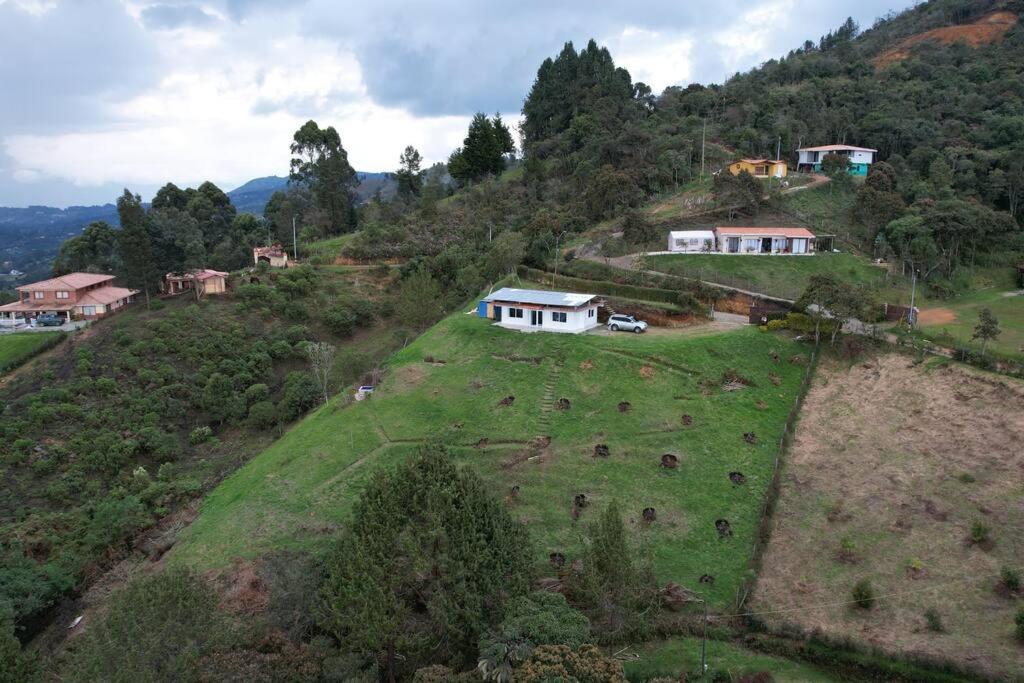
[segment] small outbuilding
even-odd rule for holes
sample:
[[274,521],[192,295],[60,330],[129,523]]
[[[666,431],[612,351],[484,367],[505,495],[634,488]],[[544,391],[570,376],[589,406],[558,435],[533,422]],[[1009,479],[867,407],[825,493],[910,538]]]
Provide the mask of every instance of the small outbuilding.
[[270,267],[279,268],[287,268],[292,264],[287,252],[279,243],[271,246],[261,247],[253,247],[253,253],[254,265],[258,266],[262,262],[267,263]]
[[689,231],[670,231],[668,239],[668,251],[682,253],[709,253],[714,251],[715,237],[713,230],[691,230]]
[[181,273],[167,273],[161,284],[162,293],[169,296],[174,296],[189,291],[195,292],[198,298],[209,295],[225,293],[226,289],[226,279],[229,273],[207,269],[197,269]]
[[493,320],[503,327],[520,330],[579,333],[599,326],[597,311],[599,304],[597,295],[591,294],[510,288],[502,288],[482,299],[478,305],[478,316]]

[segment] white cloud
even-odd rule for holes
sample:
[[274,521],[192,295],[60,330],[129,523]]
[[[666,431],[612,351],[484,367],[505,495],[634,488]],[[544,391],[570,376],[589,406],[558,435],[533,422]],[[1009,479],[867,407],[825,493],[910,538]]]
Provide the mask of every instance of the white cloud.
[[635,27],[627,27],[618,35],[610,37],[602,41],[609,49],[617,63],[629,71],[634,81],[641,81],[652,87],[656,93],[669,86],[690,83],[693,77],[692,53],[695,41],[688,33],[647,30]]

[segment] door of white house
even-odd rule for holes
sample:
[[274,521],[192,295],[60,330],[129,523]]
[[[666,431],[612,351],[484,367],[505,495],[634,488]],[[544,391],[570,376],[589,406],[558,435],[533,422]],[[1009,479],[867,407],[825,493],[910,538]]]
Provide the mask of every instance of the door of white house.
[[543,326],[543,310],[531,310],[530,321],[531,326]]

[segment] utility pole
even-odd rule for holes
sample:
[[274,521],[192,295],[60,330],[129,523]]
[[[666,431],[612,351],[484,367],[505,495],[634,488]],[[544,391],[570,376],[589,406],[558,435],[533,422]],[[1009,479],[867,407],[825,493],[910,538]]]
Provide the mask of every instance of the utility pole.
[[557,278],[557,274],[558,264],[560,259],[560,255],[558,247],[560,239],[565,235],[567,231],[562,231],[556,238],[555,253],[554,274],[553,279],[552,286],[555,286],[555,281]]
[[705,151],[706,129],[706,115],[703,120],[702,133],[701,160],[700,178],[703,179],[704,175],[705,161]]
[[775,158],[776,161],[780,160],[781,148],[781,135],[780,135],[777,140],[777,150]]
[[297,242],[296,221],[296,217],[294,214],[292,218],[293,236],[293,259],[298,262],[297,251]]
[[912,267],[912,292],[910,304],[910,309],[908,315],[908,320],[910,324],[910,328],[913,329],[916,323],[916,316],[914,312],[916,289],[916,277],[917,271],[916,267]]

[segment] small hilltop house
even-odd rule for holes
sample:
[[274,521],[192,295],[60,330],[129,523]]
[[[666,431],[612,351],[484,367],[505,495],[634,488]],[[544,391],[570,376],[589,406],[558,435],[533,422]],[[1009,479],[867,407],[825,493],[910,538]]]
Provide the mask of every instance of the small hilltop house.
[[668,239],[668,251],[679,253],[710,253],[715,249],[715,233],[711,230],[690,230],[688,231],[670,231]]
[[164,295],[174,296],[189,291],[195,292],[198,298],[209,295],[220,294],[226,292],[226,280],[229,273],[207,269],[198,269],[180,273],[167,273],[161,283],[161,290]]
[[286,250],[279,244],[263,247],[253,247],[253,253],[254,265],[258,266],[262,262],[267,263],[270,267],[277,268],[287,268],[294,264],[290,259]]
[[783,160],[779,159],[775,160],[765,159],[741,159],[728,165],[728,170],[734,175],[738,175],[742,171],[746,171],[757,178],[781,178],[786,177],[788,170],[787,163]]
[[798,227],[715,227],[717,239],[717,250],[722,253],[731,254],[787,254],[798,255],[813,254],[815,246],[815,235],[807,229]]
[[833,154],[847,157],[849,161],[849,171],[851,175],[866,176],[870,166],[874,161],[875,149],[844,145],[826,145],[798,149],[799,158],[797,167],[799,171],[810,172],[820,172],[822,168],[822,160],[826,155]]
[[524,331],[542,331],[572,333],[580,333],[599,326],[597,311],[600,304],[597,295],[589,294],[509,288],[502,288],[480,300],[477,312],[480,317],[490,319],[502,327]]

